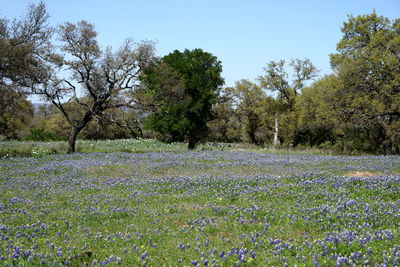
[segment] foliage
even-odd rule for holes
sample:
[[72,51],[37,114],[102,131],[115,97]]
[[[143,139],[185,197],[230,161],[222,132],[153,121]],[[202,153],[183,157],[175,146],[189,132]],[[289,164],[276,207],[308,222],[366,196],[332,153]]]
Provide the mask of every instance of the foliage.
[[38,128],[31,130],[30,134],[27,136],[25,140],[30,141],[40,141],[44,142],[51,141],[64,140],[65,138],[56,135],[49,132],[47,132],[43,129],[41,128]]
[[290,111],[294,109],[295,99],[300,93],[301,89],[303,89],[307,81],[314,79],[317,75],[318,71],[309,59],[303,59],[305,60],[298,59],[292,60],[289,65],[293,68],[293,78],[290,84],[288,75],[289,76],[285,68],[285,61],[281,60],[278,62],[272,61],[268,63],[264,70],[265,74],[258,77],[261,84],[261,87],[273,92],[278,92],[278,98],[282,103],[282,105]]
[[231,98],[232,104],[235,107],[236,115],[243,124],[243,129],[245,136],[245,140],[249,140],[253,144],[262,145],[266,140],[271,140],[273,120],[272,117],[276,108],[276,104],[272,97],[267,96],[264,91],[262,91],[261,87],[247,80],[242,80],[236,83],[235,87],[226,88],[227,95]]
[[[155,130],[163,134],[167,134],[171,136],[172,141],[180,141],[188,139],[188,149],[194,149],[198,142],[206,137],[208,130],[207,123],[211,118],[211,109],[216,100],[220,87],[224,82],[221,76],[222,69],[221,62],[213,55],[200,49],[188,50],[181,52],[177,50],[165,56],[161,60],[161,66],[167,65],[170,67],[163,67],[164,71],[174,72],[177,80],[174,79],[166,84],[160,82],[159,78],[165,75],[157,65],[147,76],[150,78],[143,78],[150,94],[153,94],[156,101],[160,106],[148,119],[146,124],[148,128]],[[181,78],[182,84],[179,81]]]
[[[285,61],[281,60],[278,62],[270,61],[264,69],[265,75],[258,76],[262,88],[273,93],[278,92],[277,99],[279,104],[276,107],[274,112],[277,120],[279,121],[279,134],[275,133],[280,141],[279,143],[285,143],[290,146],[294,144],[295,140],[295,134],[297,131],[297,118],[298,114],[294,111],[296,100],[305,86],[307,81],[314,79],[317,75],[318,71],[309,59],[294,59],[289,65],[293,68],[292,80],[289,82],[289,75],[285,67]],[[274,131],[278,131],[278,127],[276,127]]]
[[[354,126],[354,130],[362,135],[369,132],[376,132],[370,138],[371,151],[378,151],[387,153],[400,151],[399,144],[396,140],[399,134],[398,122],[400,118],[400,60],[399,56],[400,50],[400,20],[390,21],[386,18],[377,16],[376,12],[368,15],[354,17],[350,16],[348,21],[342,26],[343,37],[337,46],[338,53],[331,55],[331,64],[343,85],[336,93],[335,103],[337,110],[343,118]],[[378,141],[373,144],[374,140]]]
[[[48,23],[49,16],[43,2],[29,6],[26,14],[19,19],[0,18],[0,140],[54,140],[68,136],[68,152],[74,153],[76,138],[89,139],[154,138],[171,143],[188,141],[188,149],[194,149],[201,141],[228,142],[246,142],[245,146],[251,145],[266,146],[271,142],[276,148],[281,144],[286,148],[311,146],[316,149],[322,148],[344,153],[371,153],[400,154],[400,19],[392,21],[375,13],[356,17],[350,16],[341,29],[343,36],[337,45],[337,53],[330,55],[333,72],[311,84],[318,71],[309,59],[294,59],[287,65],[284,60],[268,62],[264,69],[264,73],[258,77],[258,84],[243,79],[238,81],[233,87],[223,88],[222,69],[221,63],[215,56],[200,49],[175,51],[159,59],[154,56],[154,43],[125,41],[120,49],[103,48],[98,44],[95,26],[88,22],[64,23],[55,30]],[[27,99],[27,92],[37,93],[52,106],[42,105],[36,109]],[[200,148],[206,150],[210,147],[206,145]],[[57,42],[52,36],[57,33]]]
[[4,136],[7,139],[21,139],[26,137],[32,124],[32,120],[34,115],[33,106],[23,95],[18,98],[14,98],[12,102],[5,107],[0,114],[0,135]]
[[[242,141],[242,136],[241,132],[242,124],[234,109],[230,100],[226,97],[219,97],[216,104],[213,105],[212,114],[212,120],[208,121],[208,126],[210,130],[209,140],[212,141],[232,143],[236,143]],[[226,92],[226,87],[222,90]]]
[[11,22],[5,18],[0,18],[0,89],[3,90],[6,88],[13,90],[23,89],[23,87],[29,87],[42,81],[46,78],[47,67],[46,62],[46,58],[51,47],[50,40],[53,30],[48,24],[48,14],[44,3],[41,2],[36,5],[29,6],[27,14],[19,20],[15,19]]
[[332,101],[335,93],[341,85],[339,79],[334,75],[327,75],[315,82],[309,87],[303,89],[302,93],[298,98],[295,109],[298,116],[297,129],[295,134],[294,145],[303,144],[303,145],[318,146],[327,142],[332,146],[335,144],[337,138],[340,133],[339,123],[340,119],[335,111],[334,105]]

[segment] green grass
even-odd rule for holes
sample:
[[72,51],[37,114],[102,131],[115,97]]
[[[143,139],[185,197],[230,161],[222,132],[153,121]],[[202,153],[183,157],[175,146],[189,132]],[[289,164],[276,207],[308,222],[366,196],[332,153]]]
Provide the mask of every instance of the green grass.
[[[319,266],[336,266],[337,257],[351,257],[354,264],[362,267],[367,260],[370,265],[387,263],[393,265],[400,240],[399,224],[400,178],[397,172],[400,166],[400,157],[361,157],[308,155],[299,153],[268,153],[264,150],[240,150],[234,146],[211,151],[211,143],[193,152],[187,152],[184,144],[165,144],[152,140],[120,140],[96,142],[79,142],[81,152],[73,155],[53,154],[27,158],[20,157],[0,159],[0,264],[31,266],[61,264],[68,262],[70,266],[91,265],[113,259],[108,265],[115,266],[119,257],[122,266],[189,266],[194,259],[201,267],[207,259],[208,265],[233,266],[283,266],[285,262],[290,266],[312,266],[317,256]],[[368,177],[351,177],[348,172],[369,171],[374,175]],[[240,261],[238,254],[240,249],[246,257]],[[128,147],[132,153],[121,153]],[[13,259],[18,250],[22,254]],[[255,258],[251,257],[250,251],[255,252]],[[46,143],[37,145],[45,148]],[[179,244],[186,247],[180,250]]]
[[[166,143],[153,139],[139,139],[101,140],[77,140],[76,147],[76,151],[80,153],[99,153],[103,152],[107,153],[116,152],[139,153],[150,152],[181,152],[187,150],[187,144],[178,142],[174,143]],[[39,157],[51,154],[65,154],[67,150],[68,145],[66,141],[52,141],[46,142],[24,141],[0,141],[0,158],[15,157]],[[196,151],[203,151],[218,150],[222,151],[231,150],[243,150],[261,153],[271,153],[284,155],[289,154],[328,155],[333,153],[332,151],[313,148],[300,149],[286,148],[275,149],[271,147],[259,147],[254,145],[243,143],[229,144],[231,143],[220,143],[208,142],[210,143],[200,144],[196,147]]]

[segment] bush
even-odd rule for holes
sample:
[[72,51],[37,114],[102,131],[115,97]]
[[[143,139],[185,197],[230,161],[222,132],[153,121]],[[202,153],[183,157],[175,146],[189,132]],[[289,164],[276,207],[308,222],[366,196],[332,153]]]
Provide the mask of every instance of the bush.
[[45,142],[50,141],[58,141],[65,140],[65,137],[61,137],[56,135],[52,133],[47,132],[43,129],[42,128],[38,128],[32,130],[25,140],[28,141],[41,141]]

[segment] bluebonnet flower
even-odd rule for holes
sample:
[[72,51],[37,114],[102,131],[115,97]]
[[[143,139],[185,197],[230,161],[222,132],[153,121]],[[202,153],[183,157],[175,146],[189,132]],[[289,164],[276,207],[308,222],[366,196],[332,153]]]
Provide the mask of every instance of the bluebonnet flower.
[[146,251],[142,253],[140,257],[141,260],[143,260],[147,257],[148,253],[147,251]]

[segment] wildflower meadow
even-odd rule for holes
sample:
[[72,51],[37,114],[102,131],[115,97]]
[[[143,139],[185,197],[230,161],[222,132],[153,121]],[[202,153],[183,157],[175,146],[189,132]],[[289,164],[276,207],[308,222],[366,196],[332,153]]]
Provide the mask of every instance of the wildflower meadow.
[[46,155],[39,157],[6,157],[0,160],[0,265],[9,266],[307,266],[398,266],[400,262],[400,156],[341,156],[280,153],[240,150],[208,150],[190,152],[182,151],[134,153],[118,152],[105,153],[101,152]]

